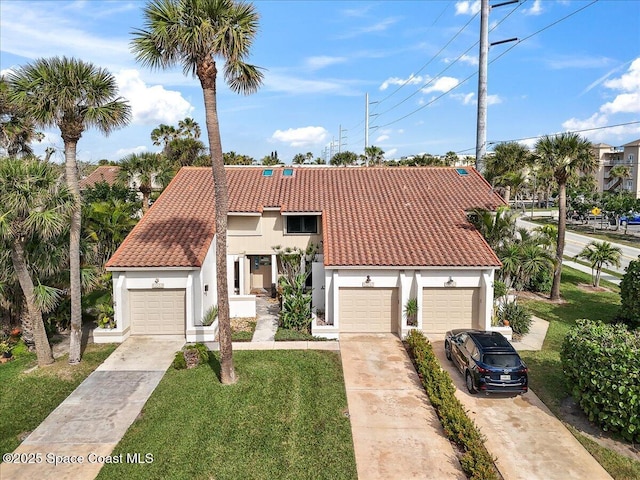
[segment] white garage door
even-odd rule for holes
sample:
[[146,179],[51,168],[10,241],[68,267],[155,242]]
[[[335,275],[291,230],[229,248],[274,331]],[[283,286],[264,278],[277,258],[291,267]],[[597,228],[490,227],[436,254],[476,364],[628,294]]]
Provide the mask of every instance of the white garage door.
[[396,331],[398,322],[398,288],[339,288],[339,316],[340,332],[349,333],[387,333]]
[[459,328],[475,328],[478,323],[478,310],[479,288],[424,288],[423,293],[423,331],[427,333],[444,333],[449,330]]
[[173,290],[159,289],[155,290],[129,290],[131,330],[132,335],[181,335],[185,333],[185,289]]

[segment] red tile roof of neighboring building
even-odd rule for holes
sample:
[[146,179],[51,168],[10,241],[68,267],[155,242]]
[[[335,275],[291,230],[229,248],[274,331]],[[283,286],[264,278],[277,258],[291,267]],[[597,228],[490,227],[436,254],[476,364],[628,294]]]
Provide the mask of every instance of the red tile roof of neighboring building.
[[105,182],[112,186],[116,181],[120,168],[119,166],[105,165],[100,165],[92,173],[83,179],[80,180],[79,185],[80,189],[82,190],[89,187],[93,187],[96,183]]
[[[274,166],[272,177],[263,176],[264,167],[227,167],[230,212],[262,212],[264,208],[278,208],[283,212],[322,212],[324,264],[328,266],[396,266],[400,267],[425,266],[500,266],[499,260],[478,232],[468,222],[465,212],[474,208],[494,209],[503,203],[480,174],[471,168],[465,169],[467,175],[461,175],[456,168],[442,167],[293,167],[293,176],[282,176],[283,168]],[[131,267],[200,267],[215,233],[212,169],[187,167],[182,169],[106,265],[112,269]],[[265,252],[272,247],[265,244]]]

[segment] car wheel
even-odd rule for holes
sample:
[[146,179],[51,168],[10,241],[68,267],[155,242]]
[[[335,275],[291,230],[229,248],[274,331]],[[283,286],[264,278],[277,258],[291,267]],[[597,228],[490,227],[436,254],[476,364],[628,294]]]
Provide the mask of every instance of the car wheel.
[[469,393],[474,394],[478,391],[477,390],[474,384],[473,378],[470,372],[468,371],[467,370],[465,377],[466,386]]
[[451,350],[451,346],[449,342],[445,342],[445,354],[447,359],[451,361],[452,359]]
[[626,227],[627,225],[627,221],[623,221],[619,224],[623,227]]

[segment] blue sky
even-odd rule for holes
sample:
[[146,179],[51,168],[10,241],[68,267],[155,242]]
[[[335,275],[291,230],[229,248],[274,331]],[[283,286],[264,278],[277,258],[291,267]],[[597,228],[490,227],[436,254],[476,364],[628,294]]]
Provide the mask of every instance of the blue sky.
[[[312,152],[317,157],[340,149],[363,153],[365,133],[365,95],[369,93],[370,115],[369,144],[381,147],[389,159],[420,153],[443,154],[450,150],[473,155],[475,150],[479,1],[283,1],[259,0],[253,3],[262,18],[250,62],[265,68],[265,81],[258,93],[244,97],[230,92],[219,78],[218,103],[223,149],[259,159],[275,150],[287,164],[296,153]],[[591,140],[617,146],[640,138],[640,124],[601,129],[606,126],[640,121],[640,0],[569,1],[565,0],[529,0],[490,11],[490,42],[516,37],[521,41],[492,47],[489,56],[489,100],[487,137],[489,142],[520,139],[532,146],[536,136],[568,130],[602,129],[581,133]],[[40,57],[73,56],[109,69],[117,78],[121,95],[132,103],[133,123],[107,137],[88,130],[78,144],[78,158],[85,161],[118,160],[130,152],[159,151],[150,141],[150,131],[161,123],[173,124],[190,115],[204,127],[204,108],[198,80],[184,76],[179,68],[172,71],[151,71],[137,64],[129,50],[130,31],[142,27],[143,1],[24,1],[2,0],[0,7],[0,71],[5,71]],[[57,160],[63,161],[60,133],[51,129],[35,150],[40,153],[48,146],[58,147]]]

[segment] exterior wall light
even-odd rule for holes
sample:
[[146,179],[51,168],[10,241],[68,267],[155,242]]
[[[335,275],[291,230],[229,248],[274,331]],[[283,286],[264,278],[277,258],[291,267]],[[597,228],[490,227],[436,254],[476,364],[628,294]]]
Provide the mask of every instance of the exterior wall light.
[[444,284],[445,287],[454,287],[456,286],[456,282],[453,280],[451,276],[450,275],[448,282],[447,280]]

